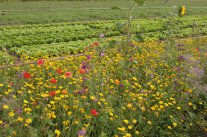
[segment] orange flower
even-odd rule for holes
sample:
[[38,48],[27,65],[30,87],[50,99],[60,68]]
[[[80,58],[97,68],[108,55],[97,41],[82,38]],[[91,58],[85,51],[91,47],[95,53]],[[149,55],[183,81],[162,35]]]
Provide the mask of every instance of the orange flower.
[[65,72],[65,77],[72,77],[72,73],[70,72]]
[[115,82],[116,85],[119,85],[120,83],[119,79],[118,81],[117,79]]
[[63,94],[67,94],[67,90],[63,90],[62,92]]
[[83,70],[79,70],[79,73],[84,74],[86,72]]

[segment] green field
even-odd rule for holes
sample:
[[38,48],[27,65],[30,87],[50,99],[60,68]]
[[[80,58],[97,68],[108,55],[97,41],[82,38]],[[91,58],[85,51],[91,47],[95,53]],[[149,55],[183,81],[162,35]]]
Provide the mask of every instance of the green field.
[[[65,1],[53,2],[49,1],[33,2],[0,2],[0,10],[6,10],[6,15],[0,16],[0,25],[27,24],[53,23],[56,22],[80,21],[97,20],[103,20],[126,19],[128,15],[128,9],[130,5],[127,0],[109,0],[105,1]],[[168,16],[172,16],[172,13],[176,13],[179,6],[186,5],[186,15],[190,15],[207,14],[207,0],[169,0],[167,3],[163,0],[147,0],[143,7],[138,6],[137,5],[132,17],[137,18],[159,17]],[[121,10],[111,10],[112,6],[116,6],[121,8]]]
[[[0,27],[0,45],[2,45],[0,49],[7,49],[10,54],[20,57],[21,56],[27,56],[30,58],[37,58],[45,56],[53,57],[84,52],[87,46],[88,47],[95,42],[99,42],[102,46],[105,45],[105,49],[111,48],[109,40],[113,39],[118,43],[121,37],[125,35],[126,33],[123,28],[118,28],[124,24],[126,20],[114,20],[112,21],[75,22],[67,23],[61,23],[39,24],[30,25],[12,26],[6,26]],[[168,32],[170,30],[163,25],[168,22],[169,19],[173,19],[171,20],[178,24],[173,27],[173,31],[171,36],[175,38],[185,38],[190,36],[207,35],[206,23],[207,25],[207,15],[200,15],[198,16],[175,17],[171,18],[145,19],[139,19],[133,20],[132,32],[136,35],[142,33],[142,36],[146,39],[152,38],[156,38],[159,40],[166,40],[168,37]],[[104,39],[100,39],[100,34],[104,34]]]

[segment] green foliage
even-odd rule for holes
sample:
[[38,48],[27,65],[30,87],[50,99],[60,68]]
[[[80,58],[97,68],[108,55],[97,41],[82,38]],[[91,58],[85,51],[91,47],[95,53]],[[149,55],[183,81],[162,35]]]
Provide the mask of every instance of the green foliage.
[[139,42],[144,43],[144,39],[143,38],[140,34],[136,34],[134,38],[135,41]]
[[144,5],[144,0],[135,0],[133,1],[139,5]]

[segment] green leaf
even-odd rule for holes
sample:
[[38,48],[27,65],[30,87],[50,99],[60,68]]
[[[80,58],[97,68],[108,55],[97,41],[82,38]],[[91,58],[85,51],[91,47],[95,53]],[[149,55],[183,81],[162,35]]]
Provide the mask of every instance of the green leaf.
[[50,130],[48,133],[48,137],[54,137],[54,133]]
[[121,8],[116,6],[109,7],[113,10],[121,10]]
[[107,137],[107,134],[103,132],[102,132],[100,136],[98,137]]
[[139,34],[137,34],[136,36],[135,34],[134,40],[138,42],[144,43],[144,41],[143,37]]
[[116,40],[112,40],[111,42],[110,40],[109,46],[110,48],[114,48],[118,42]]
[[144,0],[135,0],[133,1],[139,5],[144,5]]
[[119,29],[123,28],[123,24],[120,22],[116,22],[114,27],[117,29]]

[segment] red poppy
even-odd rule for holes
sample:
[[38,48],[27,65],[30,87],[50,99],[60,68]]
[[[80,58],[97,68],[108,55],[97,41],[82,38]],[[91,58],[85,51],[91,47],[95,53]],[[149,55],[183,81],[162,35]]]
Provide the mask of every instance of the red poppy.
[[51,79],[52,84],[53,83],[57,83],[57,80],[53,79]]
[[65,72],[65,77],[72,77],[72,76],[71,72]]
[[195,48],[196,51],[198,51],[198,48]]
[[79,70],[79,73],[84,74],[86,72],[83,70]]
[[91,45],[89,46],[93,48],[95,46]]
[[61,73],[63,72],[59,69],[57,69],[57,73]]
[[98,115],[98,111],[97,113],[95,109],[91,109],[91,114],[97,116]]
[[90,50],[88,49],[90,48],[86,47],[87,50]]
[[94,42],[94,45],[98,46],[98,43],[96,42]]
[[24,78],[30,78],[30,74],[26,72],[24,74]]
[[53,91],[48,94],[51,96],[52,96],[56,94],[56,93],[57,92]]
[[12,82],[8,84],[10,85],[11,87],[13,83],[14,82]]
[[45,62],[42,60],[40,60],[36,63],[39,65],[43,64]]

